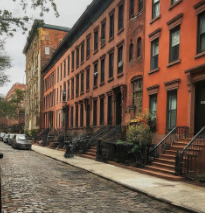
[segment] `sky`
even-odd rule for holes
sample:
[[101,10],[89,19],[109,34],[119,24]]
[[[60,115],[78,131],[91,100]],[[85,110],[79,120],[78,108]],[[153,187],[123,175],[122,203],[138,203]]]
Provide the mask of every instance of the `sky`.
[[[39,16],[39,10],[32,10],[28,4],[26,15],[32,17],[35,19],[43,19],[46,24],[68,27],[72,27],[87,7],[93,0],[54,0],[57,6],[57,9],[61,17],[56,18],[53,10],[47,2],[47,6],[52,9],[42,17]],[[5,87],[0,87],[0,94],[6,95],[9,90],[11,89],[12,85],[18,82],[26,84],[25,69],[25,56],[22,52],[25,45],[28,32],[24,36],[19,28],[13,38],[6,38],[6,43],[5,47],[6,51],[10,56],[12,61],[12,68],[4,71],[8,74],[11,81],[3,86]],[[7,9],[18,17],[24,15],[21,8],[20,3],[21,0],[16,0],[14,3],[13,0],[0,0],[1,8],[2,10]],[[32,28],[33,21],[29,21],[31,22],[27,24],[28,31]],[[26,1],[31,3],[31,0]]]

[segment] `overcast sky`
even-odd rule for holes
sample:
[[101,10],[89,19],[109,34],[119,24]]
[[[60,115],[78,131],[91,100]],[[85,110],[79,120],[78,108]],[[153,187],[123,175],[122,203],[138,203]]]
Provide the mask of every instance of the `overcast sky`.
[[[40,17],[38,11],[33,11],[28,6],[27,12],[27,16],[31,16],[35,19],[44,19],[44,22],[47,24],[62,26],[67,27],[72,27],[77,20],[87,7],[93,0],[55,0],[60,17],[56,18],[52,8],[50,12],[45,14],[44,17]],[[12,60],[12,68],[5,71],[10,77],[11,82],[6,84],[4,87],[0,87],[0,94],[6,95],[14,83],[19,82],[24,84],[26,79],[25,74],[25,56],[22,52],[25,45],[28,33],[22,36],[22,32],[19,30],[14,36],[13,38],[7,38],[6,47],[7,52],[10,56]],[[18,16],[22,14],[21,8],[19,4],[20,0],[16,0],[16,3],[13,2],[13,0],[0,0],[1,9],[6,9],[12,12]],[[29,31],[32,26],[33,22],[29,22],[31,23],[27,26]],[[28,0],[29,3],[32,0]]]

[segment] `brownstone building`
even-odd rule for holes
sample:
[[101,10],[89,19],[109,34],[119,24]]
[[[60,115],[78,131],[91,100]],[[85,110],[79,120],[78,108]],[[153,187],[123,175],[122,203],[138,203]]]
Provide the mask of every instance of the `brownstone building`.
[[136,112],[141,109],[142,95],[142,83],[144,60],[144,17],[145,8],[142,0],[127,1],[123,0],[94,0],[78,20],[57,49],[47,64],[43,67],[42,72],[44,75],[44,127],[62,128],[84,132],[86,127],[91,127],[95,130],[104,125],[127,125]]
[[42,117],[41,113],[43,109],[43,95],[41,71],[42,68],[51,57],[55,50],[62,41],[69,31],[69,28],[50,25],[46,24],[41,20],[35,20],[29,35],[25,46],[23,52],[26,56],[26,71],[25,69],[26,77],[26,104],[25,115],[26,121],[25,126],[25,130],[29,130],[40,129],[40,121]]

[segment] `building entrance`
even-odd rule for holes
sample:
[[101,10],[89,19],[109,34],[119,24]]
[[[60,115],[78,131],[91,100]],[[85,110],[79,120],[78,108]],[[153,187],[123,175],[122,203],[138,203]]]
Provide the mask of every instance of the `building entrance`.
[[196,82],[195,97],[195,134],[200,131],[200,130],[204,125],[205,127],[205,81],[201,81],[197,83]]
[[121,108],[122,104],[121,92],[117,93],[116,94],[116,125],[120,125],[122,120],[121,111],[122,113],[122,106]]

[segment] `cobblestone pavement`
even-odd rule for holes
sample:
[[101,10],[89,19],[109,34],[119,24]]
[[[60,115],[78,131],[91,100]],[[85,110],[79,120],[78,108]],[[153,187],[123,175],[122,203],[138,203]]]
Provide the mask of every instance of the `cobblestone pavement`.
[[2,200],[4,212],[11,213],[23,212],[25,213],[34,212],[38,213],[43,212],[55,213],[86,212],[88,213],[97,212],[113,213],[118,212],[123,213],[127,212],[148,213],[165,213],[169,212],[176,213],[182,213],[186,212],[172,206],[155,200],[140,193],[134,192],[114,183],[101,178],[85,171],[57,161],[31,151],[14,150],[8,145],[0,142],[0,151],[4,153],[4,157],[1,161],[2,175]]

